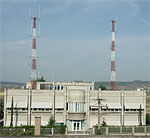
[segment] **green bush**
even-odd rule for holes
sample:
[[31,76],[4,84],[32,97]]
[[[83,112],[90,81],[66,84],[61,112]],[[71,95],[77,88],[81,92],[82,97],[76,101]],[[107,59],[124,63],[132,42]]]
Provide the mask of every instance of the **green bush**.
[[34,129],[29,129],[25,131],[24,135],[25,135],[29,136],[34,135]]
[[96,136],[97,135],[101,135],[101,129],[98,129],[98,125],[96,125],[95,127],[94,125],[95,131]]
[[1,127],[0,130],[0,136],[18,136],[29,135],[27,136],[32,135],[34,134],[34,126],[21,126],[19,127]]
[[[1,127],[0,130],[0,136],[30,136],[34,135],[34,126],[18,126],[16,127]],[[61,126],[56,125],[52,125],[50,126],[41,126],[41,135],[47,134],[51,134],[51,130],[53,127],[54,131],[54,134],[65,134],[66,129],[66,125],[59,125]]]
[[54,128],[54,134],[65,134],[66,129],[66,125],[61,125],[59,126],[55,125]]
[[49,134],[53,134],[51,132],[51,128],[49,127],[50,128],[46,127],[41,127],[41,135]]

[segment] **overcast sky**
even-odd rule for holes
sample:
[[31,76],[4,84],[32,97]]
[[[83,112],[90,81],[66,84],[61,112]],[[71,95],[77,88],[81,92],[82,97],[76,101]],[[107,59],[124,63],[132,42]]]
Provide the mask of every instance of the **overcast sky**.
[[[43,0],[39,1],[23,0],[0,0],[0,56],[0,81],[8,81],[25,82],[30,80],[31,68],[31,61],[32,43],[30,19],[33,15],[38,17],[38,4],[40,3],[40,25],[40,35],[37,41],[38,69],[38,77],[43,76],[48,81],[52,80],[52,76],[54,75],[56,81],[71,81],[75,80],[92,81],[110,81],[110,65],[111,31],[111,24],[110,20],[114,19],[117,20],[116,29],[116,50],[117,58],[116,65],[117,81],[150,80],[150,25],[149,27],[150,21],[150,1],[148,0]],[[29,16],[29,6],[30,8],[30,17]]]

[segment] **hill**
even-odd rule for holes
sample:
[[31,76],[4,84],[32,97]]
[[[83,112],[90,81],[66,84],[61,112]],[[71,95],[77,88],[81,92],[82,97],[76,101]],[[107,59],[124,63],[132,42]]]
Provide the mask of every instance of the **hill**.
[[[146,90],[150,90],[150,81],[142,81],[136,80],[132,82],[117,82],[117,89],[120,90],[137,90],[139,88],[144,88]],[[108,90],[110,86],[110,82],[95,82],[95,89],[98,89],[100,85],[104,85]]]
[[25,83],[13,82],[0,81],[0,89],[9,88],[16,88],[17,89],[22,88],[23,85],[25,88]]
[[[120,90],[137,90],[139,88],[144,88],[146,90],[150,90],[150,81],[144,81],[136,80],[132,82],[117,82],[117,89]],[[1,81],[0,83],[0,87],[1,89],[8,88],[14,88],[19,89],[23,87],[21,86],[25,87],[26,84],[25,83],[13,82],[7,82]],[[98,89],[100,85],[104,85],[109,91],[110,86],[110,82],[95,82],[95,89]]]

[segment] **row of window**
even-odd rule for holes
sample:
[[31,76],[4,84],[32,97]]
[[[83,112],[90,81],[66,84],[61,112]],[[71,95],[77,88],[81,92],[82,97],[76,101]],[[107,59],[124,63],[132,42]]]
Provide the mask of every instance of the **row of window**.
[[[40,89],[53,90],[53,84],[40,84]],[[60,85],[55,85],[54,88],[55,86],[55,90],[64,90],[64,86]]]
[[[114,109],[110,108],[106,108],[104,109],[100,109],[103,111],[121,111],[121,109]],[[124,109],[124,111],[140,111],[140,109]],[[90,108],[90,111],[98,111],[98,108]],[[141,109],[141,111],[144,111],[144,109]]]
[[[53,84],[40,84],[40,89],[53,90]],[[60,85],[55,85],[54,88],[55,86],[55,90],[64,90],[64,86]],[[89,90],[92,90],[92,87],[90,85]]]
[[[52,111],[52,108],[31,108],[32,111]],[[29,109],[27,108],[15,108],[12,110],[23,111],[27,111]],[[63,111],[65,109],[63,108],[55,108],[55,111]],[[11,110],[11,108],[7,108],[7,110]]]
[[[76,107],[69,110],[68,111],[68,107],[67,106],[67,111],[74,112],[82,112],[85,110],[83,108],[81,109],[78,104],[75,106]],[[52,108],[31,108],[32,111],[52,111]],[[121,109],[100,109],[103,111],[121,111]],[[21,111],[26,111],[29,109],[25,108],[14,108],[14,110]],[[140,109],[124,109],[124,111],[140,111]],[[62,111],[65,109],[63,108],[56,108],[55,111]],[[98,111],[98,108],[90,108],[90,111]],[[11,108],[7,108],[7,110],[11,110]],[[141,109],[141,111],[144,111],[144,109]]]
[[72,112],[83,112],[84,111],[84,107],[85,103],[67,103],[66,106],[66,110]]

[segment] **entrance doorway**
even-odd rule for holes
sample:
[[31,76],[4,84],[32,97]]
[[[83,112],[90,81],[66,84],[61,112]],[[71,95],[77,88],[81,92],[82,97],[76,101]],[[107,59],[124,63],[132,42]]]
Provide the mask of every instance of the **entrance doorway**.
[[75,131],[80,131],[81,129],[81,121],[73,121],[72,124],[72,130]]

